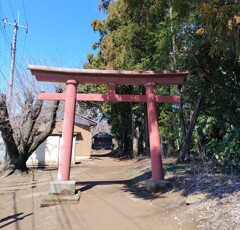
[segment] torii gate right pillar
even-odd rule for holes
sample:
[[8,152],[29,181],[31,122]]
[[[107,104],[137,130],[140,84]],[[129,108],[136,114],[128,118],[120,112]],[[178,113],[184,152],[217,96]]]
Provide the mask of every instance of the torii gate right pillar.
[[161,153],[161,146],[159,132],[157,117],[156,107],[155,92],[154,88],[155,84],[153,83],[149,83],[145,85],[146,93],[147,106],[148,122],[149,131],[150,151],[151,158],[152,174],[152,180],[156,181],[159,180],[163,180],[162,160]]

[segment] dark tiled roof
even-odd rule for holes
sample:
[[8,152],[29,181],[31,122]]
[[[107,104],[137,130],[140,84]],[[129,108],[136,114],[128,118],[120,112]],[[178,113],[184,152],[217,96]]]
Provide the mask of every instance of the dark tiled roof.
[[93,138],[110,138],[108,139],[112,138],[111,139],[114,137],[110,134],[105,132],[101,132],[93,136]]
[[[76,114],[75,117],[75,123],[76,125],[80,125],[81,123],[81,125],[92,126],[94,122],[86,118],[85,118],[78,114]],[[63,112],[59,112],[57,115],[57,119],[60,120],[64,120],[64,114]]]

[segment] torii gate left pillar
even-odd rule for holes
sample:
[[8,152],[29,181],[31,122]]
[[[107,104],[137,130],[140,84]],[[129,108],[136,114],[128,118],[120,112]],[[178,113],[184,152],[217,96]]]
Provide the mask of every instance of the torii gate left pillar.
[[62,134],[62,140],[60,150],[58,170],[58,180],[61,181],[66,181],[70,180],[71,155],[72,153],[73,136],[74,128],[75,110],[76,106],[77,84],[78,84],[76,80],[68,80],[66,83],[65,107],[64,114],[64,118]]
[[[76,100],[85,101],[101,101],[124,102],[147,102],[149,134],[152,173],[152,179],[146,184],[147,190],[156,191],[161,186],[163,178],[163,174],[161,152],[161,147],[159,133],[156,110],[156,103],[160,102],[173,103],[180,103],[180,96],[156,96],[154,89],[155,85],[178,85],[183,83],[189,72],[187,71],[145,71],[141,72],[135,71],[94,70],[68,69],[39,66],[29,66],[29,68],[38,81],[59,82],[66,83],[66,93],[51,94],[47,93],[42,93],[37,97],[41,100],[65,100],[65,106],[63,130],[63,136],[61,146],[59,159],[58,180],[59,182],[68,182],[70,179],[71,155],[72,147],[73,129],[74,125]],[[109,84],[109,89],[108,94],[77,94],[77,84]],[[144,85],[146,90],[146,95],[120,95],[115,93],[115,84],[126,85]],[[67,189],[65,186],[63,190]]]

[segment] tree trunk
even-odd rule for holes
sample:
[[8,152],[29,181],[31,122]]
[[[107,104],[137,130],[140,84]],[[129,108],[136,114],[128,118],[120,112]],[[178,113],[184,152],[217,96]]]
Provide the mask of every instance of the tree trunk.
[[201,156],[204,156],[205,154],[205,147],[204,142],[205,136],[203,135],[204,136],[200,136],[197,141],[198,150],[198,154]]
[[179,84],[178,88],[180,95],[181,100],[180,98],[179,111],[179,115],[180,127],[183,139],[184,141],[186,134],[186,130],[184,118],[183,107],[182,96],[183,98],[182,91],[182,86],[180,85]]
[[173,139],[168,137],[167,140],[168,141],[167,148],[167,154],[169,157],[174,156],[175,150],[174,140]]
[[131,127],[132,131],[131,133],[132,139],[132,150],[133,154],[132,152],[134,158],[136,158],[138,156],[139,152],[138,144],[139,142],[139,129],[136,125],[135,119],[135,115],[133,109],[132,102],[131,104],[131,117],[132,123]]
[[119,121],[119,128],[120,132],[121,136],[120,134],[120,138],[119,142],[120,140],[120,146],[119,144],[120,148],[120,150],[123,154],[125,151],[125,133],[123,125],[122,118],[121,114],[120,113],[118,117]]
[[[8,110],[7,111],[6,97],[4,94],[0,94],[0,130],[6,147],[6,151],[9,158],[9,161],[6,162],[5,168],[8,169],[12,168],[13,172],[16,168],[17,169],[24,172],[28,170],[26,163],[31,154],[35,151],[42,142],[44,142],[51,133],[55,126],[57,110],[58,110],[59,101],[54,101],[50,114],[50,121],[48,126],[42,133],[38,135],[38,131],[39,125],[36,121],[39,116],[42,109],[42,102],[38,101],[33,105],[33,96],[29,94],[29,98],[27,98],[26,103],[22,108],[21,116],[16,117],[12,117],[14,122],[21,124],[18,128],[13,129],[10,122]],[[61,89],[57,89],[57,92],[61,92]]]
[[186,156],[188,152],[189,143],[195,126],[197,119],[201,110],[201,107],[204,99],[205,93],[203,92],[201,92],[199,96],[196,104],[191,118],[190,121],[186,134],[184,137],[182,145],[179,153],[178,158],[176,163],[184,163]]
[[28,172],[29,168],[27,167],[26,163],[28,159],[27,154],[23,152],[24,153],[19,153],[19,154],[17,159],[13,159],[11,160],[11,164],[15,165],[14,166],[14,169],[17,169],[23,172]]
[[139,126],[139,134],[138,145],[139,153],[141,154],[145,154],[144,149],[144,121],[143,119],[142,125]]
[[145,103],[144,108],[144,131],[145,147],[145,154],[149,156],[150,154],[150,150],[149,135],[148,125],[147,112],[147,106]]
[[140,137],[139,131],[139,127],[135,127],[133,139],[133,157],[136,158],[138,157],[139,153],[139,135]]

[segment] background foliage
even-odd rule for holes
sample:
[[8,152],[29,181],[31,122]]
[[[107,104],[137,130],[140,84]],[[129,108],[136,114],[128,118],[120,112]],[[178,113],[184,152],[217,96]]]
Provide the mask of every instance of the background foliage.
[[[174,106],[163,104],[158,104],[158,113],[164,151],[165,155],[175,155],[179,153],[180,162],[191,158],[212,159],[223,168],[239,168],[239,158],[240,154],[239,137],[240,120],[239,115],[240,109],[239,105],[240,69],[239,57],[240,27],[240,5],[234,1],[220,0],[205,1],[187,0],[102,0],[99,9],[106,13],[106,18],[102,20],[95,19],[92,23],[93,29],[99,33],[99,40],[92,47],[98,50],[97,55],[89,54],[85,68],[139,70],[180,69],[187,69],[191,71],[189,78],[182,88],[172,87],[160,87],[156,89],[159,94],[177,94],[183,97],[182,105]],[[148,148],[146,114],[146,106],[142,104],[121,103],[107,104],[100,105],[101,109],[109,118],[109,122],[123,152],[132,156],[144,155],[149,153]],[[118,92],[130,94],[144,94],[144,88],[134,86],[118,86]]]

